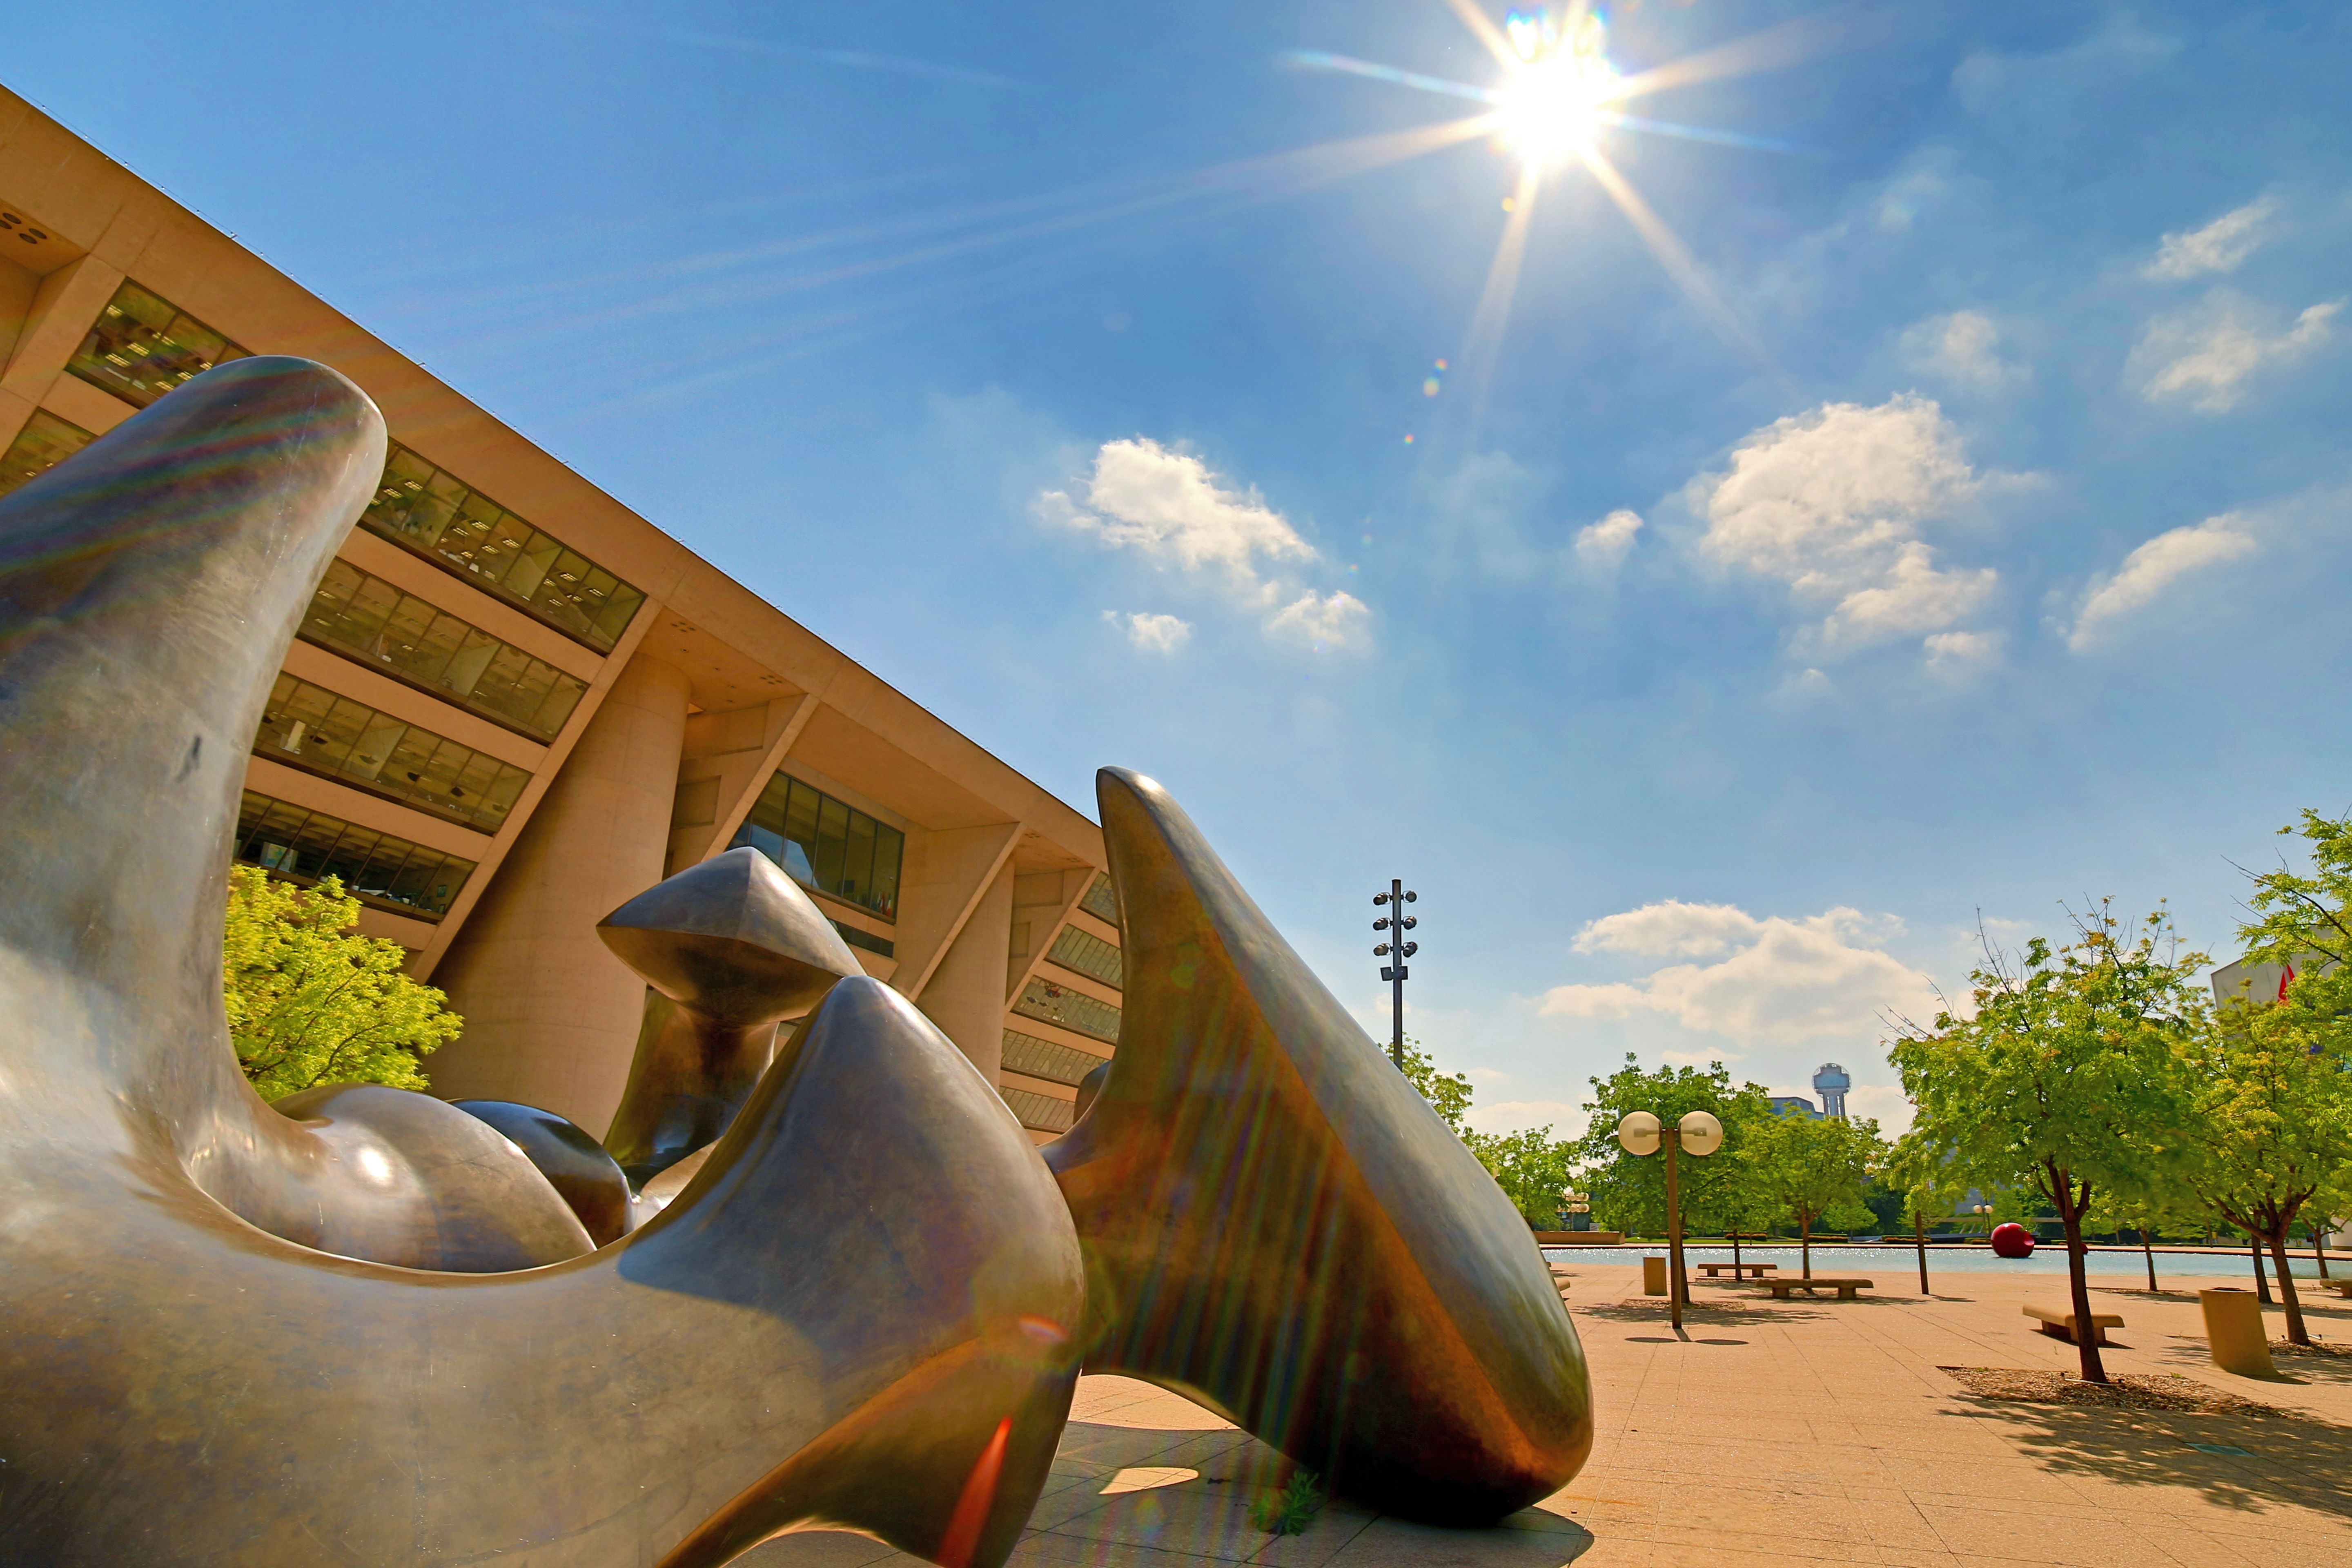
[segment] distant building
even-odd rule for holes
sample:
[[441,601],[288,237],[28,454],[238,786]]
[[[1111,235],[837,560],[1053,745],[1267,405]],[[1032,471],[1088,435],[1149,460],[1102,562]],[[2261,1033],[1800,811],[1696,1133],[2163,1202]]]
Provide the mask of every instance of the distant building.
[[1845,1095],[1851,1085],[1851,1079],[1843,1066],[1830,1062],[1819,1068],[1812,1078],[1812,1086],[1822,1103],[1822,1114],[1825,1117],[1843,1120],[1846,1116]]
[[1769,1102],[1774,1114],[1780,1117],[1804,1119],[1821,1119],[1822,1113],[1816,1109],[1811,1101],[1804,1097],[1792,1095],[1769,1096]]

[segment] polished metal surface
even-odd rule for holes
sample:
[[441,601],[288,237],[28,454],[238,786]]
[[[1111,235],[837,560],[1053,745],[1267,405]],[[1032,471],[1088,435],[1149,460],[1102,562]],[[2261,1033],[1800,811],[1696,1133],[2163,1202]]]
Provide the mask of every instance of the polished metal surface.
[[1097,1097],[1068,1133],[1042,1149],[1068,1200],[1087,1264],[1087,1370],[1137,1374],[1202,1400],[1368,1506],[1442,1523],[1487,1523],[1559,1489],[1580,1468],[1592,1443],[1589,1380],[1576,1335],[1528,1226],[1491,1179],[1277,933],[1163,789],[1133,773],[1103,770],[1097,797],[1121,910],[1127,981],[1120,1045]]
[[[325,1090],[307,1125],[261,1104],[236,1069],[221,1009],[221,908],[247,742],[311,588],[380,475],[382,421],[350,382],[310,363],[258,356],[210,371],[0,502],[0,1556],[31,1565],[530,1563],[536,1568],[702,1568],[803,1521],[858,1529],[951,1568],[1001,1565],[1041,1489],[1071,1393],[1082,1273],[1066,1208],[1024,1133],[970,1062],[904,999],[864,977],[841,981],[766,1075],[684,1194],[657,1219],[602,1250],[509,1273],[433,1272],[331,1255],[293,1237],[358,1245],[337,1228],[411,1177],[432,1188],[430,1226],[410,1217],[401,1235],[447,1237],[468,1159],[422,1160],[463,1135],[509,1174],[530,1163],[480,1120],[398,1090]],[[534,1171],[545,1204],[579,1226]]]
[[595,1247],[606,1245],[635,1226],[631,1191],[624,1173],[600,1142],[568,1120],[550,1110],[509,1101],[467,1100],[449,1103],[483,1122],[514,1143],[569,1206]]
[[759,850],[745,846],[683,870],[625,903],[598,924],[598,934],[650,987],[629,1080],[604,1143],[636,1187],[724,1133],[775,1052],[778,1021],[805,1011],[842,978],[863,973],[845,943],[802,889]]

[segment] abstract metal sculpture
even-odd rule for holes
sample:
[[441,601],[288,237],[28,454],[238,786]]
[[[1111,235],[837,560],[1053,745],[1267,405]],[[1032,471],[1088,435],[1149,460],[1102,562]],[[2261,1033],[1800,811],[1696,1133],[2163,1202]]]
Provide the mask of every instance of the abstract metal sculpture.
[[813,1006],[838,980],[864,973],[839,935],[802,890],[760,851],[746,846],[690,867],[623,904],[598,924],[598,934],[651,988],[626,1089],[604,1142],[634,1184],[639,1186],[687,1155],[717,1141],[735,1118],[775,1052],[778,1021]]
[[541,1108],[508,1101],[467,1100],[449,1103],[485,1122],[516,1145],[570,1207],[595,1246],[604,1247],[633,1228],[636,1219],[627,1177],[601,1143],[567,1119]]
[[1108,768],[1097,775],[1100,813],[1121,908],[1127,984],[1119,1049],[1094,1101],[1066,1136],[1043,1147],[1074,1215],[1087,1267],[1087,1369],[1142,1376],[1199,1399],[1370,1506],[1437,1522],[1487,1523],[1558,1489],[1580,1469],[1592,1443],[1589,1384],[1578,1339],[1526,1225],[1495,1184],[1276,931],[1163,789],[1138,774]]
[[[586,1247],[581,1226],[512,1144],[467,1112],[394,1090],[324,1090],[305,1124],[261,1103],[236,1070],[222,1016],[220,909],[247,742],[312,585],[375,485],[384,453],[382,419],[349,381],[309,362],[257,356],[205,373],[0,504],[0,1537],[13,1563],[486,1562],[700,1568],[805,1521],[859,1529],[951,1568],[995,1568],[1008,1553],[1045,1479],[1071,1393],[1082,1273],[1066,1209],[1013,1117],[963,1057],[902,997],[863,977],[840,981],[770,1068],[678,1203],[602,1251],[512,1273],[431,1272],[322,1252],[450,1246],[452,1215],[525,1253]],[[533,1213],[517,1221],[473,1184],[487,1169]]]

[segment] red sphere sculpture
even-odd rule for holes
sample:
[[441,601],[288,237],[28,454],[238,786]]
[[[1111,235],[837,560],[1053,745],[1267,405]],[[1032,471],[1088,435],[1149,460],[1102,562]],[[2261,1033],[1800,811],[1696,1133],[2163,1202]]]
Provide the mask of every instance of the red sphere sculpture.
[[1996,1255],[2005,1258],[2023,1258],[2031,1256],[2035,1247],[2034,1237],[2022,1226],[2013,1223],[2005,1223],[1995,1227],[1990,1234],[1991,1247]]

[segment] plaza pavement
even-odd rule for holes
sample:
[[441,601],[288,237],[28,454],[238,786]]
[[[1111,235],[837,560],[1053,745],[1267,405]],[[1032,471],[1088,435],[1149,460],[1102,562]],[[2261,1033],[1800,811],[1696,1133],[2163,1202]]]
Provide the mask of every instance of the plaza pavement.
[[[1250,1525],[1250,1502],[1281,1477],[1280,1458],[1196,1405],[1144,1384],[1113,1376],[1083,1378],[1049,1486],[1013,1560],[1014,1568],[1218,1568],[1239,1563],[1308,1568],[1627,1568],[1637,1565],[1853,1563],[1945,1568],[2061,1564],[2073,1568],[2342,1568],[2352,1563],[2352,1359],[2281,1358],[2279,1381],[2224,1374],[2207,1361],[2193,1278],[2164,1279],[2156,1297],[2119,1278],[2094,1283],[2095,1309],[2125,1316],[2105,1359],[2110,1373],[2177,1373],[2280,1409],[2279,1416],[2214,1415],[2051,1406],[1972,1398],[1940,1366],[2073,1369],[2074,1348],[2032,1331],[2022,1302],[2063,1303],[2064,1278],[1932,1273],[1933,1298],[1917,1297],[1916,1274],[1873,1269],[1879,1289],[1856,1302],[1773,1302],[1751,1288],[1697,1284],[1681,1338],[1668,1326],[1664,1300],[1641,1295],[1638,1266],[1572,1268],[1571,1308],[1591,1369],[1598,1429],[1591,1460],[1564,1490],[1489,1531],[1433,1530],[1333,1501],[1303,1535],[1273,1538]],[[751,1568],[856,1568],[916,1561],[860,1537],[811,1532],[770,1542],[741,1561]],[[2305,1297],[2315,1337],[2352,1345],[2352,1307]],[[1816,1272],[1839,1272],[1832,1252]]]

